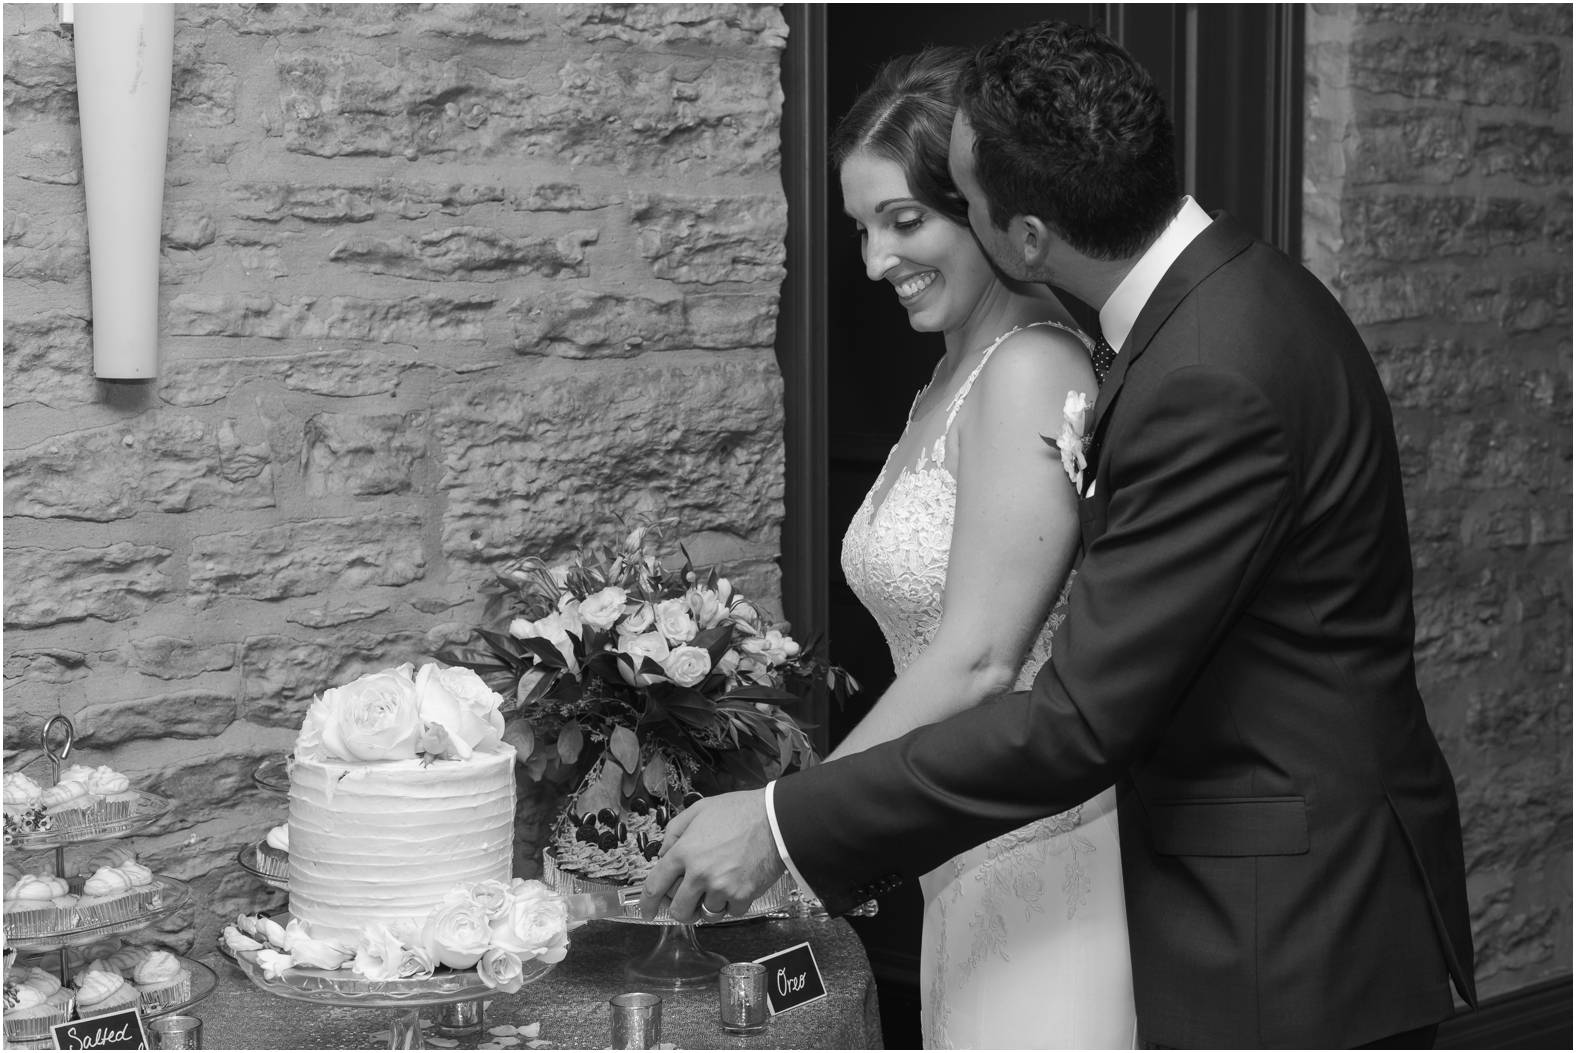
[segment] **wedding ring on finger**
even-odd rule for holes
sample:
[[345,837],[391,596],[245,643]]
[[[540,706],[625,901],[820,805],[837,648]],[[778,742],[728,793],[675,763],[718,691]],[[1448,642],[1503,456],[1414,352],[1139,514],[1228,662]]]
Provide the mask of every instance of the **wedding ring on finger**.
[[703,901],[699,907],[700,913],[703,920],[714,921],[727,916],[727,904],[725,904],[719,909],[714,910]]

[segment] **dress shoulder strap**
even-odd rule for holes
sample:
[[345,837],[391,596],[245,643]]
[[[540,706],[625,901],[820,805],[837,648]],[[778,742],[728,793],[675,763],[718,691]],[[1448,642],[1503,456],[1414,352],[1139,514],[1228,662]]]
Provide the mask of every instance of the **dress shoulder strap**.
[[953,397],[950,403],[943,432],[943,436],[950,432],[954,420],[973,384],[985,367],[994,351],[1009,337],[1024,329],[1041,326],[1047,326],[1063,330],[1078,338],[1091,351],[1094,343],[1087,335],[1074,328],[1055,321],[1047,320],[1027,324],[1015,327],[1002,334],[985,349],[980,360]]

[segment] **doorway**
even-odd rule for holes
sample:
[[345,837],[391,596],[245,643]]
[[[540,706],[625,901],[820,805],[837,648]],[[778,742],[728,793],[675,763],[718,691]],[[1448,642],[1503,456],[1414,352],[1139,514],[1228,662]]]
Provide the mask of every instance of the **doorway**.
[[[785,5],[790,39],[784,61],[784,177],[789,199],[788,276],[784,283],[777,352],[785,378],[787,469],[783,564],[784,610],[794,625],[825,629],[829,658],[853,672],[865,689],[840,710],[822,704],[810,716],[823,750],[840,741],[893,679],[888,649],[879,629],[848,588],[837,560],[843,533],[901,431],[914,394],[925,383],[943,349],[939,336],[914,333],[887,285],[868,281],[824,151],[828,132],[885,59],[933,44],[981,44],[1022,25],[1053,18],[1104,28],[1150,70],[1170,105],[1175,125],[1182,185],[1207,211],[1225,210],[1294,258],[1301,258],[1302,5],[941,4],[845,4]],[[876,918],[854,920],[876,973],[888,1048],[918,1048],[918,972],[921,904],[916,883],[883,897]]]

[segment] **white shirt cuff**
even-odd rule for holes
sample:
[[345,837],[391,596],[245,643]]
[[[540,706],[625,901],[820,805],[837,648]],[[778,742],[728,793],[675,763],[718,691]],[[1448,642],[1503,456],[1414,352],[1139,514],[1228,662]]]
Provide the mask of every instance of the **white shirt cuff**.
[[807,893],[813,894],[813,890],[796,868],[790,856],[780,831],[775,813],[774,797],[775,779],[765,786],[765,804],[772,835],[778,852],[789,873],[800,888]]

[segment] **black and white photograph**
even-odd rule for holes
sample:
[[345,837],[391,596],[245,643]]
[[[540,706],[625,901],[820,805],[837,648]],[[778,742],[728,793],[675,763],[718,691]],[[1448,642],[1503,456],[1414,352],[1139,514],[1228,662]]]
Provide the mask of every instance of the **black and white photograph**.
[[3,522],[3,1047],[15,1049],[1570,1049],[1572,1044],[1572,170],[1572,4],[174,3],[4,3]]

